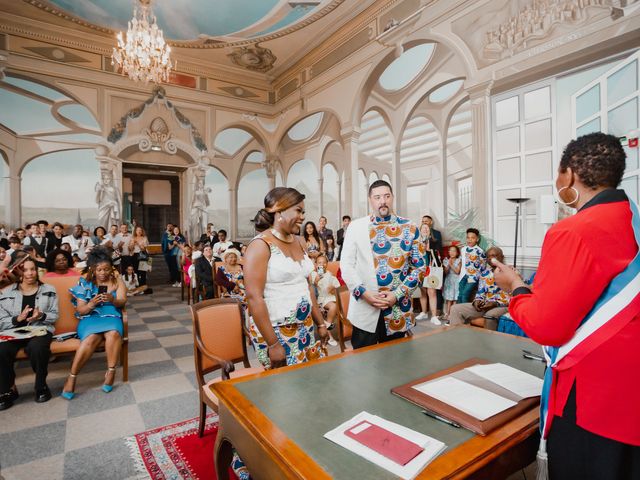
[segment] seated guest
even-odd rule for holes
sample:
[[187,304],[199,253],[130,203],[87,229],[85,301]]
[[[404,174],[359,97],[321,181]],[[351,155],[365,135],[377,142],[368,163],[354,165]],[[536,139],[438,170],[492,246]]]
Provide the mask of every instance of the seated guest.
[[205,292],[205,299],[209,299],[213,298],[213,289],[214,285],[213,272],[214,261],[211,246],[205,245],[202,256],[195,261],[195,271],[200,287],[204,288]]
[[207,225],[206,232],[202,234],[199,240],[204,244],[208,243],[209,245],[213,246],[219,242],[219,238],[218,234],[214,229],[214,223],[208,223]]
[[310,221],[305,224],[304,229],[303,236],[306,243],[307,251],[308,254],[311,259],[315,260],[317,257],[325,252],[324,243],[319,235],[315,225],[313,222]]
[[64,226],[58,222],[54,222],[52,230],[46,233],[47,243],[46,253],[48,254],[51,251],[60,247],[62,243],[62,239],[64,235]]
[[94,229],[92,238],[91,239],[94,245],[101,245],[106,242],[106,238],[105,238],[107,233],[105,228],[101,226],[99,226]]
[[335,258],[335,241],[334,237],[331,235],[326,238],[326,248],[325,257],[326,255],[328,261],[333,261]]
[[[310,280],[317,290],[317,297],[318,305],[326,311],[326,319],[324,323],[328,330],[332,330],[337,314],[336,289],[340,287],[340,282],[327,268],[328,260],[323,254],[316,258],[316,266],[315,270],[311,272]],[[337,345],[336,341],[330,337],[328,343],[333,346]]]
[[452,306],[449,314],[449,323],[453,325],[465,323],[474,318],[482,317],[486,318],[485,327],[492,330],[496,330],[498,318],[507,312],[510,298],[510,295],[499,287],[495,282],[494,277],[494,266],[491,259],[496,259],[500,262],[504,262],[504,254],[500,248],[495,246],[490,248],[486,251],[487,259],[486,265],[480,271],[478,290],[472,303],[467,303],[457,304]]
[[123,282],[116,278],[110,252],[104,247],[96,247],[88,254],[86,278],[81,276],[78,285],[70,289],[73,303],[76,309],[76,316],[80,319],[77,330],[81,343],[74,357],[69,376],[65,383],[62,394],[63,399],[71,400],[74,396],[76,377],[82,368],[92,355],[100,343],[104,340],[108,368],[102,389],[106,393],[112,392],[117,362],[119,358],[123,334],[122,308],[126,303],[126,289]]
[[13,235],[15,236],[10,236],[8,240],[9,244],[9,248],[6,252],[6,254],[10,257],[15,260],[15,256],[14,253],[18,251],[22,250],[22,244],[17,236]]
[[58,318],[58,301],[55,288],[49,285],[41,283],[38,277],[37,267],[33,259],[27,259],[22,265],[22,271],[20,281],[2,292],[0,296],[0,331],[23,326],[43,326],[47,334],[26,339],[0,342],[0,411],[10,408],[18,397],[18,393],[15,387],[15,378],[14,363],[19,349],[24,348],[35,374],[35,382],[36,402],[46,402],[52,397],[46,382],[50,352],[50,347],[55,323]]
[[190,284],[189,269],[193,263],[193,248],[188,244],[183,247],[183,254],[180,258],[181,273],[183,271],[183,277],[186,288],[190,288]]
[[61,249],[55,249],[48,254],[45,261],[47,272],[44,277],[46,277],[80,276],[79,272],[73,268],[73,259],[70,253]]
[[222,259],[224,251],[230,248],[233,248],[233,242],[227,240],[227,232],[222,229],[218,233],[219,241],[212,246],[213,256],[217,259]]
[[149,288],[146,284],[140,286],[138,277],[133,266],[134,265],[129,265],[124,273],[121,277],[125,286],[126,290],[126,295],[129,296],[142,295]]
[[240,257],[240,252],[235,249],[228,249],[223,254],[223,258],[224,264],[219,267],[216,273],[216,282],[224,288],[229,296],[242,302],[245,302],[245,296],[244,277],[242,268],[238,261]]
[[[23,228],[18,228],[17,230],[16,228],[15,234],[19,239],[22,244],[25,238],[26,238],[27,234],[26,230]],[[30,225],[27,227],[30,228]]]
[[94,244],[90,237],[83,235],[83,226],[79,224],[74,226],[73,233],[70,235],[63,237],[62,243],[68,243],[71,247],[71,251],[72,255],[76,255],[82,261],[86,260],[88,252]]

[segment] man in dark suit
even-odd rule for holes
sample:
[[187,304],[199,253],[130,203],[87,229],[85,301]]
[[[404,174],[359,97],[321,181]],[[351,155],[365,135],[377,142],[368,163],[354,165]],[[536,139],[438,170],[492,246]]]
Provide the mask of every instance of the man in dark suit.
[[205,299],[210,299],[214,297],[214,275],[213,271],[214,265],[214,261],[212,251],[212,247],[206,244],[203,250],[203,255],[198,258],[195,263],[195,271],[198,284],[198,288],[203,287],[205,292]]
[[318,233],[323,242],[326,250],[327,244],[327,238],[333,236],[333,230],[326,228],[327,223],[327,219],[324,215],[319,218],[318,229]]
[[337,237],[336,241],[338,248],[339,246],[339,251],[336,260],[340,260],[345,233],[351,221],[351,217],[348,215],[344,215],[342,218],[342,227],[337,232]]
[[214,224],[210,222],[207,226],[206,232],[201,235],[200,240],[202,242],[205,244],[209,244],[212,246],[219,242],[219,238],[217,233],[214,229]]

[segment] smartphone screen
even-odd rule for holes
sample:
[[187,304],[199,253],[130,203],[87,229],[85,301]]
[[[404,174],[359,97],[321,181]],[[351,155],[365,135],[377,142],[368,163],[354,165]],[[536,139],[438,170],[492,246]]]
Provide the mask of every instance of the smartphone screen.
[[107,292],[107,286],[98,286],[98,294],[106,294]]

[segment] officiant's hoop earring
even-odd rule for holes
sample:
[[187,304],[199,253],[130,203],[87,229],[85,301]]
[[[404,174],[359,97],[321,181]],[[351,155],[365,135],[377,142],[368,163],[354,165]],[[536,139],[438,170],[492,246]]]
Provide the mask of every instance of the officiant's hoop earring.
[[[557,193],[558,193],[558,202],[563,205],[568,206],[574,205],[574,204],[578,202],[580,195],[579,191],[574,187],[565,186],[560,188]],[[561,197],[560,195],[565,189],[570,189],[574,191],[575,193],[575,199],[570,202],[564,202]]]

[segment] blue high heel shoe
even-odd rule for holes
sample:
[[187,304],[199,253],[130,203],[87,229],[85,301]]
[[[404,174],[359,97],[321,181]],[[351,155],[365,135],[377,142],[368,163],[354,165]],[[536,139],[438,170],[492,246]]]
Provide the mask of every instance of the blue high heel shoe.
[[[62,390],[61,397],[64,398],[69,401],[72,400],[75,396],[75,395],[74,391],[67,392],[63,391]],[[77,374],[69,374],[70,378],[74,379],[74,389],[75,387],[75,380],[77,376]]]
[[[113,389],[113,385],[105,384],[102,385],[102,390],[106,393],[110,393]],[[114,372],[114,382],[115,380],[115,374],[116,368],[114,367],[108,367],[108,371],[107,374],[110,372]]]

